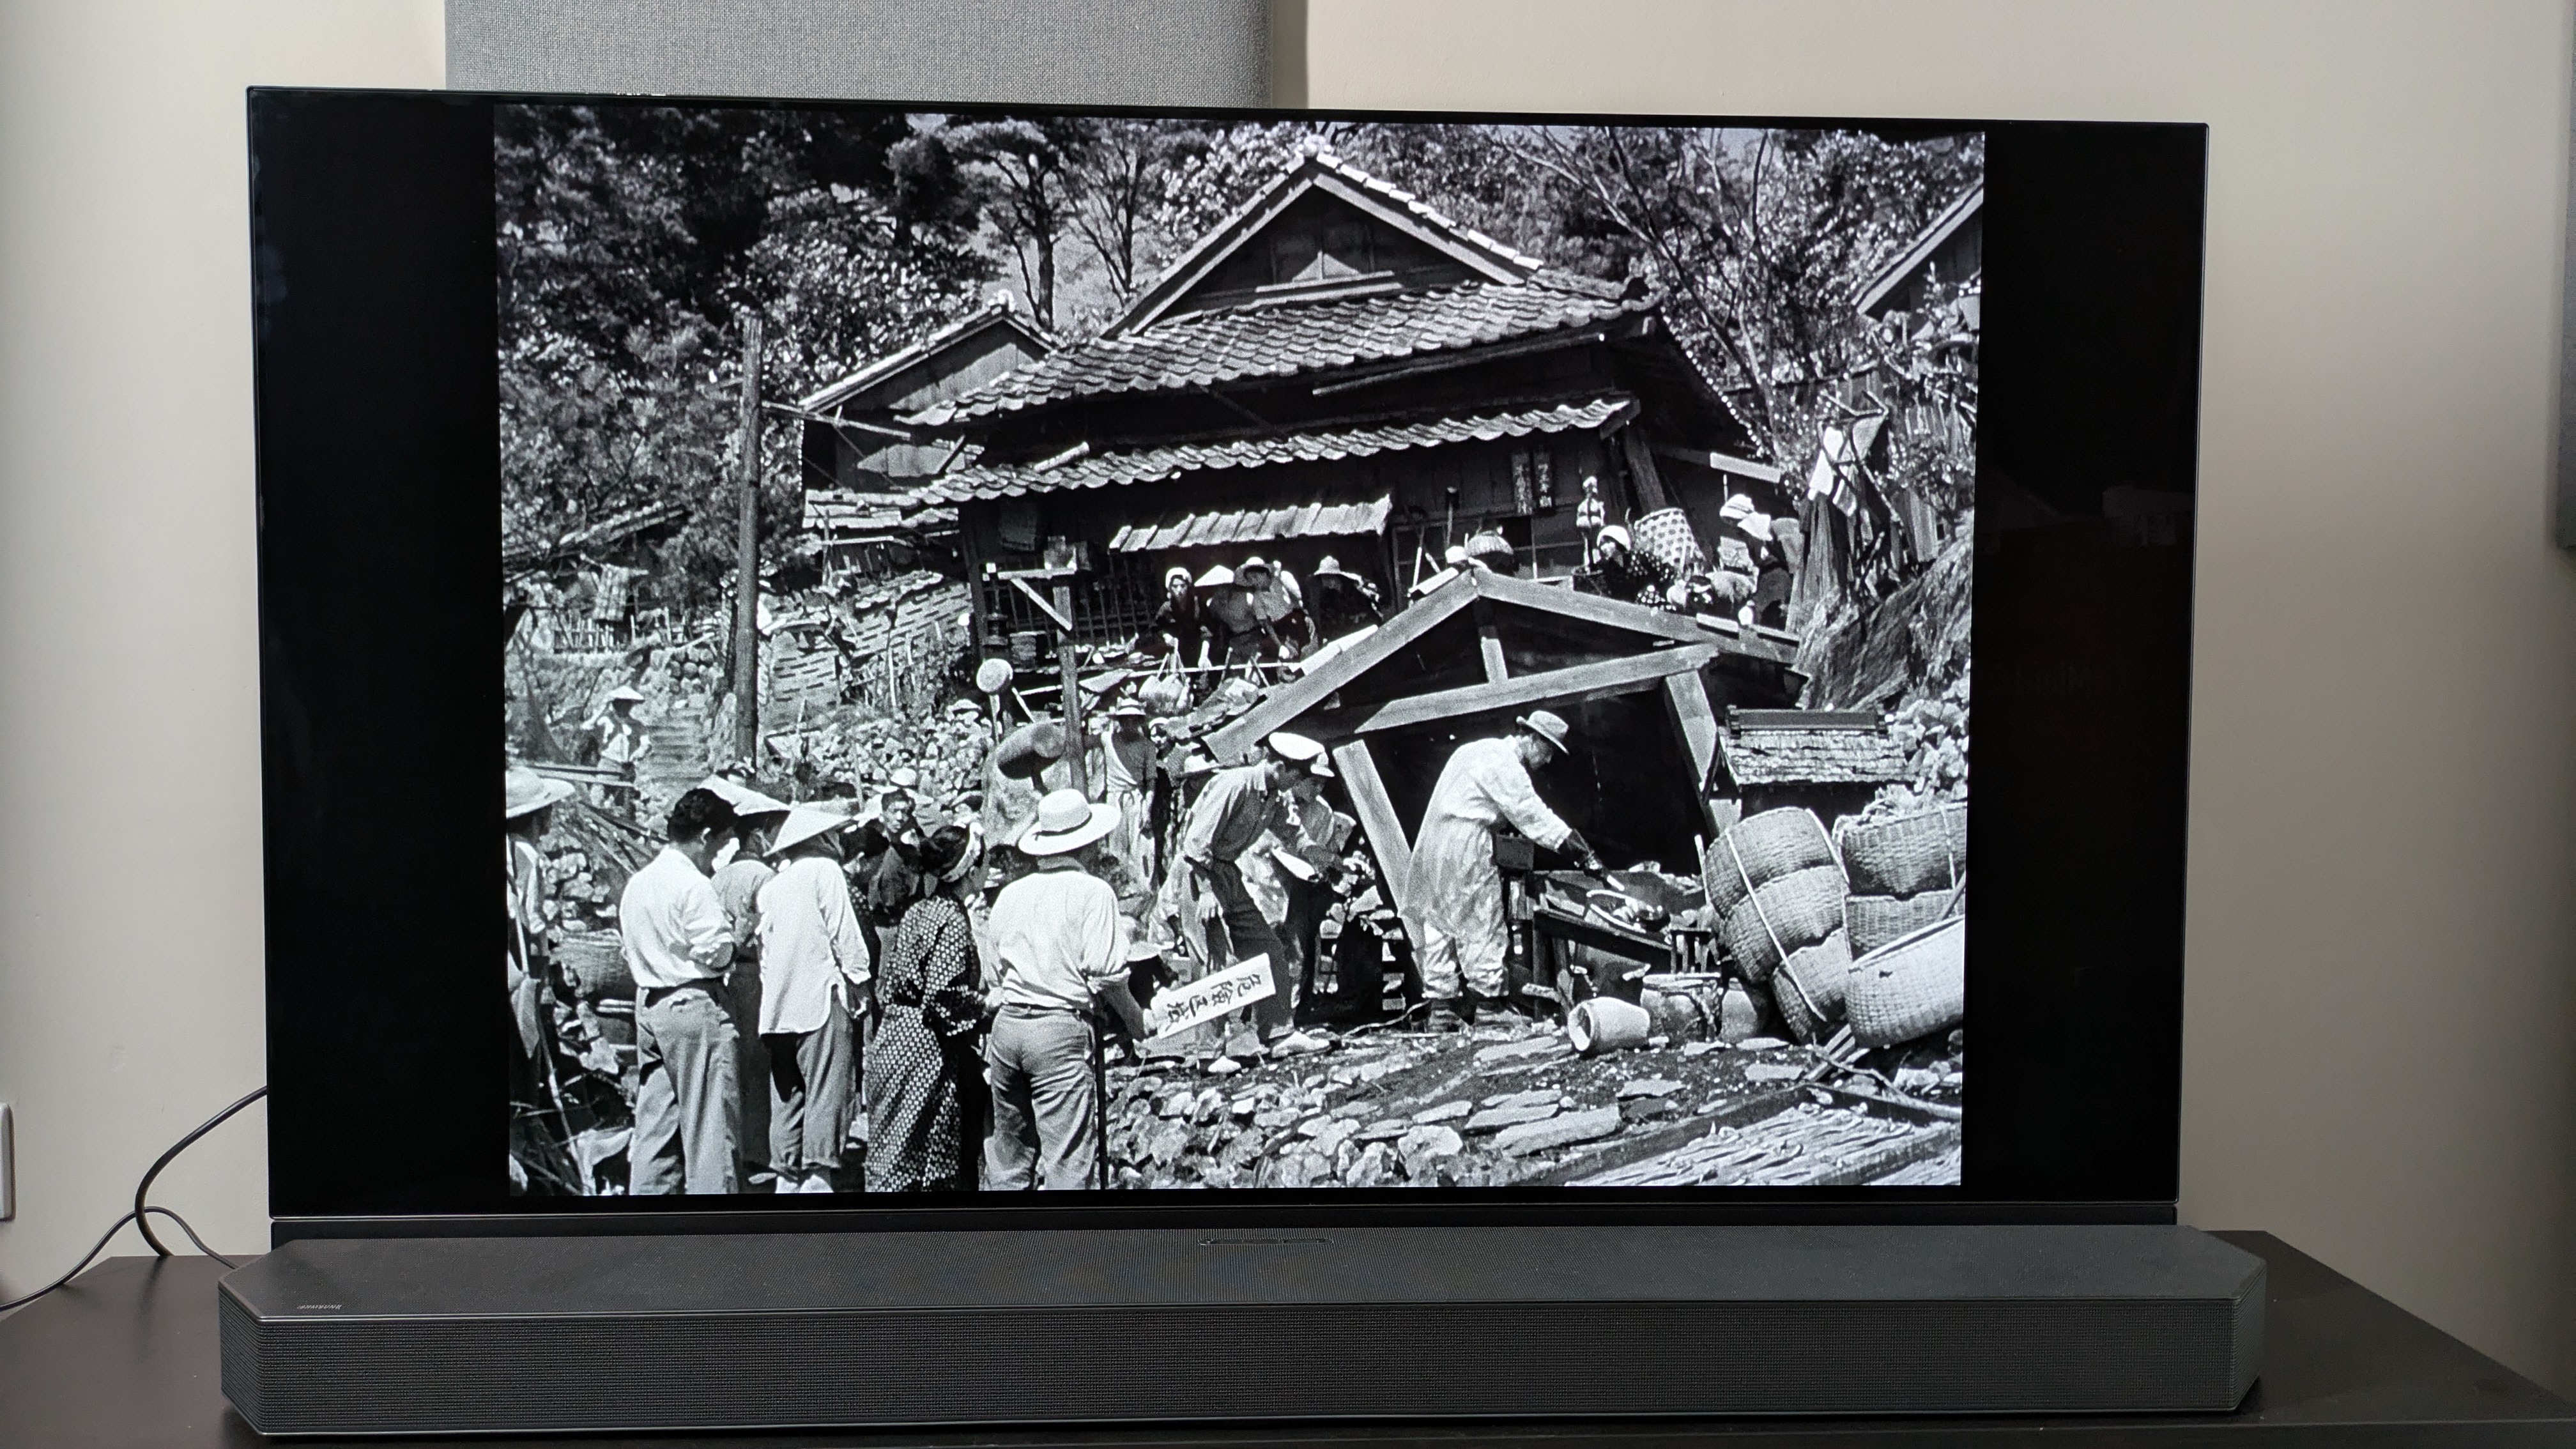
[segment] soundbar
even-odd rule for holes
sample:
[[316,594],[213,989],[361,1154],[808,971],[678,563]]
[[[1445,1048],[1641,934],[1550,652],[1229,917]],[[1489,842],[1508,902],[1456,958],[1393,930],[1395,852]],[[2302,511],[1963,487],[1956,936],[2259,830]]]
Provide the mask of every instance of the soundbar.
[[263,1434],[349,1435],[1555,1416],[1912,1415],[2225,1412],[2237,1406],[2258,1374],[2266,1281],[2261,1260],[2191,1229],[2147,1226],[1728,1227],[1373,1228],[1237,1234],[1163,1229],[293,1241],[223,1279],[220,1298],[223,1392]]

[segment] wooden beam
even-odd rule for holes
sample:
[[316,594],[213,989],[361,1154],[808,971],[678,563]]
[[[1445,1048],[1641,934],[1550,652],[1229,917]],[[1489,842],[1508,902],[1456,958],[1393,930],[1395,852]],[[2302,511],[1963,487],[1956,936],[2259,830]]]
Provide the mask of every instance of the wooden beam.
[[1336,768],[1354,805],[1378,863],[1390,903],[1402,914],[1405,909],[1404,892],[1409,881],[1410,845],[1366,741],[1353,740],[1330,751]]
[[1017,573],[1007,573],[1002,575],[1060,628],[1068,637],[1075,632],[1073,622],[1063,613],[1059,612],[1056,605],[1029,583],[1026,577]]
[[1717,656],[1716,646],[1703,644],[1647,652],[1639,655],[1515,677],[1503,682],[1461,687],[1398,699],[1350,713],[1349,733],[1362,735],[1550,702],[1569,702],[1650,688],[1669,675],[1694,674]]
[[1636,493],[1639,510],[1643,513],[1657,512],[1672,506],[1652,457],[1650,441],[1641,428],[1631,425],[1618,434]]
[[1796,637],[1761,627],[1746,628],[1733,619],[1673,613],[1629,602],[1490,573],[1477,573],[1475,583],[1482,596],[1503,602],[1680,643],[1714,642],[1724,651],[1782,664],[1793,663],[1796,653]]
[[1319,706],[1350,681],[1411,645],[1432,629],[1477,599],[1476,571],[1469,570],[1395,615],[1366,639],[1295,682],[1278,689],[1242,717],[1206,737],[1211,753],[1222,763],[1241,758],[1258,741]]
[[1695,449],[1656,441],[1651,446],[1652,453],[1715,471],[1775,485],[1781,482],[1784,475],[1780,468],[1712,450]]
[[1671,717],[1684,742],[1694,769],[1693,795],[1714,835],[1724,829],[1708,795],[1708,784],[1717,755],[1719,727],[1702,679],[1696,672],[1686,675],[1669,675],[1662,682]]

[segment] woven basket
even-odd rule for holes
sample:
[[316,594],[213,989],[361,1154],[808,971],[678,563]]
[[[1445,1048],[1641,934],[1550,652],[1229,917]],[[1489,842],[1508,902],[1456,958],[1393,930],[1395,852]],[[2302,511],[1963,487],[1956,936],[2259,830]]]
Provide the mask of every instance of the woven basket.
[[1952,917],[1870,953],[1853,966],[1846,992],[1846,1011],[1855,1039],[1868,1046],[1888,1046],[1943,1032],[1963,1023],[1965,919]]
[[592,1000],[614,997],[633,997],[636,989],[623,953],[622,941],[617,933],[604,931],[569,934],[562,938],[556,953],[558,963],[575,977],[580,997]]
[[1846,994],[1853,965],[1847,937],[1838,931],[1819,944],[1793,952],[1770,986],[1784,1022],[1795,1041],[1810,1042],[1822,1039],[1844,1015]]
[[1870,895],[1911,897],[1934,888],[1945,891],[1956,888],[1966,869],[1966,805],[1960,804],[1843,829],[1837,841],[1854,892]]
[[1667,564],[1678,574],[1687,575],[1708,571],[1708,562],[1685,511],[1677,506],[1645,514],[1632,520],[1629,525],[1630,536],[1638,550]]
[[1757,985],[1767,981],[1785,953],[1813,945],[1843,929],[1844,882],[1839,868],[1827,864],[1792,873],[1767,883],[1727,914],[1720,937],[1747,979]]
[[1846,920],[1855,956],[1863,956],[1916,931],[1939,922],[1957,910],[1958,894],[1947,889],[1935,889],[1910,898],[1855,894],[1846,901]]
[[1804,869],[1837,863],[1832,842],[1823,824],[1811,810],[1786,806],[1745,818],[1724,832],[1703,858],[1703,883],[1712,914],[1720,920],[1748,895],[1751,888]]

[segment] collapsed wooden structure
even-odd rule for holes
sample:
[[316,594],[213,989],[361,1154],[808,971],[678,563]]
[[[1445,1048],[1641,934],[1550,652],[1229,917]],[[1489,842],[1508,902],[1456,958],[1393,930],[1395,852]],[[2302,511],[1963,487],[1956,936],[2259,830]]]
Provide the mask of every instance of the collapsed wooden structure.
[[1403,821],[1420,819],[1441,766],[1460,738],[1499,731],[1532,708],[1552,709],[1572,723],[1577,740],[1567,766],[1539,782],[1552,806],[1607,854],[1683,863],[1696,870],[1694,838],[1720,826],[1702,789],[1716,764],[1722,715],[1730,708],[1778,709],[1793,704],[1803,681],[1790,666],[1797,641],[1780,631],[1704,616],[1681,615],[1478,570],[1459,574],[1374,631],[1332,654],[1208,737],[1219,760],[1242,759],[1271,732],[1288,728],[1326,743],[1399,908],[1412,848]]

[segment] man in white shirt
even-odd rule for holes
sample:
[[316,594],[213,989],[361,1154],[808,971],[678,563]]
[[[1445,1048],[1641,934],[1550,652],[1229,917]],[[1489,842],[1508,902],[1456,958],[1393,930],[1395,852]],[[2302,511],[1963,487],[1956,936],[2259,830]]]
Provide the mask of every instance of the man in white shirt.
[[698,787],[681,795],[668,814],[665,849],[630,877],[620,901],[619,924],[627,963],[638,988],[636,1031],[640,1083],[630,1158],[633,1195],[732,1194],[739,1190],[737,1148],[740,1130],[738,1039],[725,998],[724,979],[736,942],[723,905],[709,878],[712,862],[738,829],[733,809],[713,792]]
[[811,805],[794,806],[776,835],[777,875],[760,889],[757,906],[762,985],[759,1030],[770,1061],[769,1111],[772,1155],[780,1192],[832,1193],[857,1099],[859,1064],[852,1023],[871,979],[871,957],[842,873],[837,840],[849,818]]
[[1090,802],[1078,790],[1062,789],[1045,796],[1017,848],[1037,861],[1036,870],[1004,887],[991,909],[986,929],[994,960],[999,1008],[986,1042],[986,1067],[993,1100],[993,1130],[986,1143],[985,1189],[994,1191],[1094,1189],[1106,1186],[1098,1008],[1106,1004],[1140,1040],[1151,1028],[1127,987],[1129,933],[1112,886],[1089,872],[1080,852],[1096,846],[1118,826],[1117,807]]

